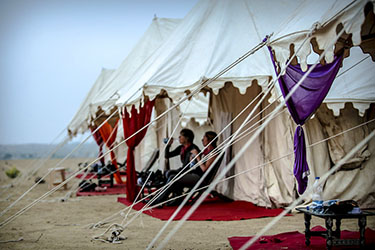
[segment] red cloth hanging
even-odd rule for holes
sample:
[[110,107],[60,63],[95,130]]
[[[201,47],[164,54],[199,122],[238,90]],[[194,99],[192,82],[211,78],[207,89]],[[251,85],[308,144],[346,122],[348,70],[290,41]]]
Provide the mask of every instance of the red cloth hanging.
[[[99,130],[101,136],[104,140],[107,146],[111,151],[113,148],[117,133],[117,126],[116,126],[119,120],[116,123],[114,130],[111,125],[107,122],[104,123],[99,129]],[[116,169],[118,169],[117,160],[114,152],[112,151],[110,152],[111,160],[112,164],[114,165]],[[116,181],[116,183],[121,184],[123,184],[123,181],[121,179],[120,174],[117,170],[114,174],[114,177]]]
[[99,131],[94,131],[97,129],[95,128],[90,127],[91,132],[94,139],[99,147],[99,151],[98,158],[100,158],[100,161],[103,166],[104,166],[105,162],[104,162],[103,151],[103,144],[104,142],[101,136]]
[[136,196],[137,188],[136,184],[137,178],[135,168],[134,155],[134,151],[135,147],[139,144],[146,134],[147,128],[144,129],[132,137],[131,136],[142,128],[150,122],[152,110],[154,106],[154,100],[152,101],[147,101],[144,106],[140,108],[138,113],[134,105],[133,107],[131,108],[131,117],[128,112],[124,111],[123,121],[124,135],[128,147],[127,160],[127,165],[126,172],[127,176],[126,187],[126,193],[128,201],[134,201]]

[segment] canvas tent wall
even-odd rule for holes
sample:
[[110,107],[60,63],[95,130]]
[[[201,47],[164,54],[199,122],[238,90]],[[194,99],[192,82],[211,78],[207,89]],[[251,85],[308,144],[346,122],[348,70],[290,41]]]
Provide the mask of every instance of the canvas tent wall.
[[[203,80],[211,78],[222,69],[229,65],[256,45],[266,36],[276,31],[273,37],[275,41],[279,38],[280,51],[286,51],[290,54],[289,44],[285,45],[280,38],[286,35],[298,33],[302,31],[308,32],[315,22],[320,20],[322,16],[327,20],[336,20],[340,5],[335,1],[271,1],[266,5],[261,1],[200,1],[184,19],[171,36],[144,64],[130,80],[132,86],[144,86],[142,90],[136,88],[118,90],[121,95],[117,103],[131,106],[142,102],[144,95],[152,99],[163,93],[167,93],[170,98],[176,102],[184,96],[185,91],[199,87]],[[250,101],[256,94],[260,93],[274,75],[274,71],[267,48],[263,48],[213,82],[209,86],[213,93],[225,100],[221,102],[229,106],[230,114],[222,108],[220,115],[215,115],[215,110],[220,110],[217,105],[211,105],[213,122],[218,121],[224,116],[233,118],[244,105],[245,100]],[[294,198],[295,183],[292,177],[293,159],[289,158],[280,163],[275,163],[272,167],[278,171],[265,172],[271,167],[264,166],[253,173],[245,174],[235,178],[232,198],[247,200],[263,206],[279,206],[290,203]],[[287,114],[281,114],[271,129],[266,130],[240,162],[236,164],[234,171],[236,172],[263,164],[266,159],[274,159],[280,156],[280,151],[291,152],[291,136],[286,138],[275,137],[273,131],[280,131],[282,135],[292,134],[294,126]],[[225,99],[242,100],[235,103],[236,107],[231,107]],[[227,98],[221,93],[228,89],[232,93]],[[241,147],[239,143],[233,147],[234,154]],[[233,132],[239,126],[235,123],[232,128]],[[221,126],[220,122],[215,128],[219,131]],[[345,83],[349,83],[354,80],[348,78]],[[349,4],[353,1],[347,1],[343,4]],[[317,133],[323,134],[321,128]]]

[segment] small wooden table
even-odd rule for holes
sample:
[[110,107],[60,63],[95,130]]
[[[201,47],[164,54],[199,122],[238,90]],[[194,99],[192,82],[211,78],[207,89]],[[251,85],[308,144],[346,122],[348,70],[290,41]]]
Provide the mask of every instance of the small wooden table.
[[[49,178],[49,184],[48,182],[49,189],[51,189],[56,186],[60,184],[66,180],[65,177],[65,168],[61,167],[57,167],[59,168],[51,168],[49,169],[50,173]],[[56,181],[55,179],[55,175],[58,174],[59,172],[61,176],[61,180],[60,181]],[[67,185],[66,182],[63,186],[66,191],[67,189]]]
[[[361,247],[365,246],[365,229],[367,218],[367,216],[371,216],[375,215],[375,213],[370,212],[366,211],[362,211],[358,214],[352,214],[348,213],[342,214],[328,213],[322,214],[314,212],[305,208],[296,208],[296,210],[304,213],[305,225],[305,243],[307,246],[310,245],[310,236],[320,236],[326,238],[326,243],[327,249],[331,249],[332,246],[349,245],[360,245]],[[360,239],[340,239],[341,232],[340,229],[342,219],[358,219],[359,230],[360,234]],[[325,225],[328,231],[310,231],[310,223],[312,216],[316,216],[325,219]],[[334,218],[336,221],[336,227],[335,231],[332,230],[333,222]]]

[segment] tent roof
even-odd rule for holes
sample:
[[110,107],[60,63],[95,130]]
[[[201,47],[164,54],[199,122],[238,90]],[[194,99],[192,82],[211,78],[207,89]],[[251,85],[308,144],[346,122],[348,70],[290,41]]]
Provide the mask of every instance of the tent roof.
[[[267,5],[260,1],[201,1],[191,10],[172,34],[164,43],[132,78],[131,83],[132,89],[124,88],[119,91],[120,97],[117,105],[140,103],[142,98],[142,91],[137,90],[144,85],[143,93],[152,99],[163,90],[167,90],[169,97],[175,100],[180,98],[185,90],[197,87],[203,78],[211,78],[256,45],[268,34],[273,31],[271,23],[265,21],[275,16],[277,21],[285,19],[288,15],[288,10],[296,5],[290,1],[284,1],[280,8],[268,10]],[[262,49],[252,56],[254,60],[245,60],[210,85],[215,92],[222,88],[226,81],[231,81],[243,94],[251,84],[253,80],[257,80],[259,85],[265,86],[273,72],[273,68],[266,49]],[[280,1],[271,1],[276,4]],[[258,13],[266,13],[261,15]]]
[[104,110],[111,109],[115,101],[119,96],[117,92],[122,87],[128,85],[128,80],[143,64],[164,41],[168,38],[171,33],[181,21],[181,19],[163,18],[156,18],[156,16],[144,34],[129,54],[124,60],[118,69],[114,72],[112,76],[106,83],[102,92],[98,93],[93,104],[93,108],[96,109],[99,105]]
[[86,97],[82,103],[81,103],[80,107],[76,113],[72,120],[68,126],[68,131],[70,136],[74,136],[78,133],[84,133],[88,128],[88,124],[86,121],[90,119],[91,114],[90,113],[90,105],[97,93],[101,92],[103,90],[103,86],[113,73],[115,70],[111,69],[107,69],[103,68],[97,79],[88,93]]
[[[363,13],[364,4],[353,4],[351,0],[339,1],[330,0],[308,1],[268,1],[268,5],[261,1],[247,0],[232,1],[228,0],[218,1],[200,1],[188,14],[169,37],[137,71],[130,79],[126,78],[129,83],[123,88],[118,91],[120,97],[116,105],[125,105],[129,108],[134,104],[142,103],[143,96],[148,96],[152,99],[165,90],[175,102],[182,97],[187,90],[191,90],[198,87],[202,80],[213,77],[260,42],[268,35],[275,31],[272,47],[280,46],[276,49],[289,56],[289,42],[293,43],[293,39],[286,41],[282,37],[296,37],[292,34],[305,34],[318,21],[325,23],[341,21],[349,27],[353,23],[350,19],[357,16],[349,13]],[[255,53],[208,86],[216,93],[228,80],[243,93],[256,80],[260,86],[265,86],[274,75],[274,71],[267,48],[263,47]],[[339,11],[348,5],[354,8],[348,13]],[[332,36],[322,36],[320,41],[325,44]],[[345,95],[341,100],[347,101]],[[358,27],[356,20],[354,26]],[[341,93],[337,92],[333,96]]]

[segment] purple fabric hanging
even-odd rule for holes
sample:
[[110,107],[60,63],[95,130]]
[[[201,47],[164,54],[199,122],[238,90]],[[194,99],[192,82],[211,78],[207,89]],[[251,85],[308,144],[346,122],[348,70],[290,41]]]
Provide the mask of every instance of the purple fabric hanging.
[[[288,109],[294,121],[299,125],[296,130],[294,137],[294,152],[295,156],[294,169],[294,174],[298,184],[298,191],[301,195],[306,190],[309,172],[306,156],[306,146],[304,132],[302,126],[320,105],[326,96],[336,76],[342,61],[342,55],[336,57],[332,63],[323,65],[318,64],[302,83],[289,99],[286,103]],[[289,65],[286,70],[285,74],[279,78],[279,85],[282,93],[285,98],[291,90],[305,74],[299,65]],[[276,65],[272,55],[271,49],[269,48],[272,60],[276,69]],[[307,67],[310,68],[311,64]]]
[[[335,58],[332,63],[324,65],[318,64],[287,102],[288,109],[296,123],[302,126],[308,118],[313,114],[320,105],[326,96],[335,78],[341,64],[342,56],[340,56]],[[291,89],[295,86],[305,73],[301,69],[299,65],[289,65],[286,70],[286,74],[279,78],[279,82],[280,88],[284,97],[288,94]],[[308,68],[312,67],[308,64]]]
[[295,159],[293,172],[298,184],[298,191],[301,195],[304,192],[307,186],[308,182],[308,176],[310,173],[306,157],[306,146],[304,136],[303,128],[299,125],[296,129],[294,137],[294,151]]

